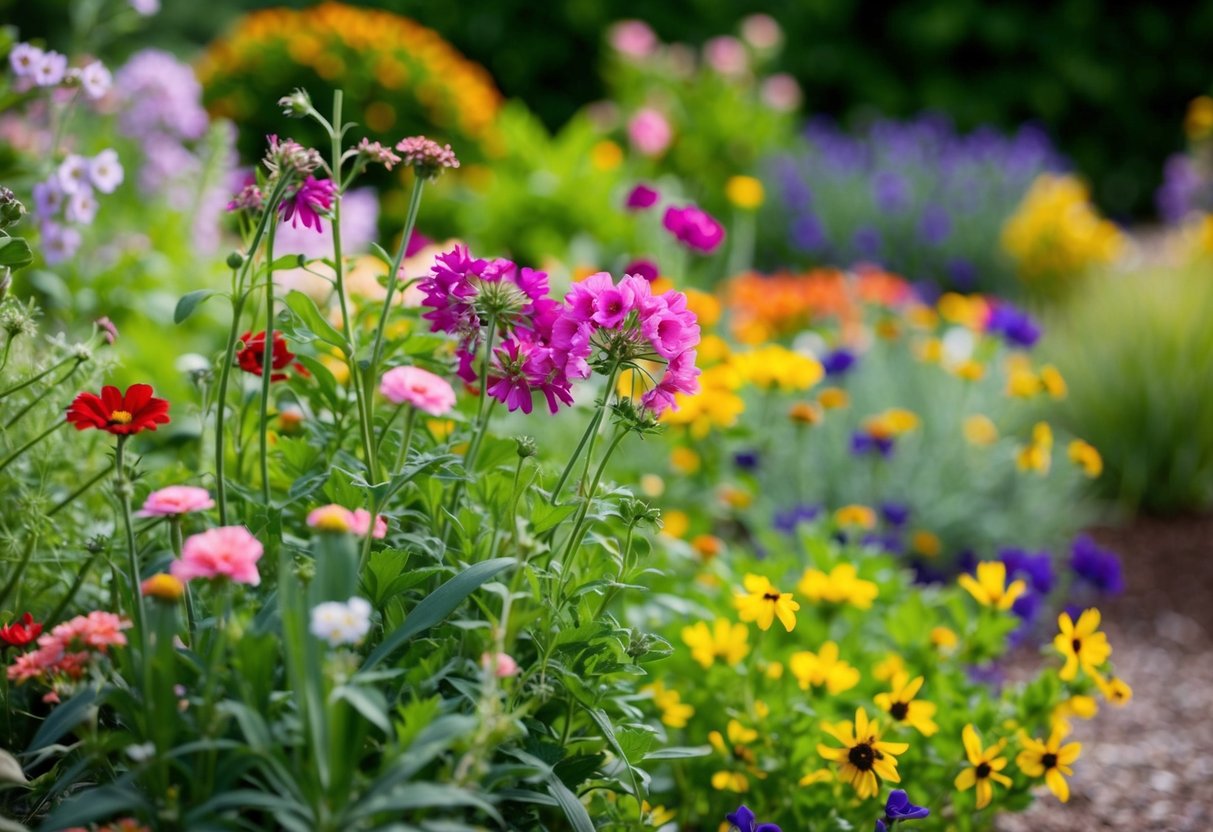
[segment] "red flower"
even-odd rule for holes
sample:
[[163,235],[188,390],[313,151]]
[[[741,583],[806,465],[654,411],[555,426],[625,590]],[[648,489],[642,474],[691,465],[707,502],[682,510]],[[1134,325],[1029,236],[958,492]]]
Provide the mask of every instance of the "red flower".
[[[237,361],[241,369],[256,376],[262,376],[265,345],[265,331],[254,334],[247,332],[240,337],[245,346],[237,355]],[[272,371],[271,381],[284,381],[287,377],[287,373],[278,371],[284,370],[294,362],[295,369],[303,376],[309,375],[303,365],[294,361],[296,355],[289,350],[281,332],[274,330],[273,335],[271,362]]]
[[43,628],[41,624],[34,622],[31,613],[26,612],[19,620],[8,625],[0,628],[0,640],[12,646],[22,647],[31,643],[41,634]]
[[103,387],[100,397],[90,392],[81,392],[67,409],[67,421],[80,430],[91,428],[100,429],[116,435],[128,435],[138,433],[145,429],[156,430],[158,424],[170,423],[168,401],[153,396],[153,388],[146,384],[135,384],[130,386],[124,394],[116,387],[108,385]]

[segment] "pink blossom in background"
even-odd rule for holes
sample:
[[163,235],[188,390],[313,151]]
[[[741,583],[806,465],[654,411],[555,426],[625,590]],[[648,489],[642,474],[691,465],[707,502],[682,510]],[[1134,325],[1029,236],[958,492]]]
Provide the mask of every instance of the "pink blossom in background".
[[625,56],[638,59],[643,59],[653,54],[656,50],[659,42],[657,36],[648,24],[639,20],[623,20],[612,25],[608,32],[608,41],[614,50]]
[[791,75],[784,73],[779,73],[766,78],[762,83],[760,93],[762,99],[770,108],[779,112],[790,112],[796,110],[802,102],[802,92],[799,84]]
[[741,24],[742,37],[749,45],[758,50],[769,50],[777,47],[783,42],[783,31],[775,19],[769,15],[760,13],[751,15],[744,18]]
[[176,485],[160,489],[149,494],[140,510],[136,514],[141,517],[170,516],[178,516],[189,513],[208,510],[214,507],[215,503],[206,489],[194,486]]
[[482,666],[499,679],[514,677],[519,673],[519,667],[515,659],[507,653],[501,652],[492,653],[486,652],[481,657]]
[[644,259],[638,259],[629,263],[623,270],[624,275],[637,275],[642,277],[651,283],[657,279],[660,273],[657,264],[650,260]]
[[407,404],[434,416],[443,416],[455,406],[456,396],[452,387],[445,379],[419,367],[403,366],[390,369],[381,378],[380,391],[384,397],[395,404],[402,405]]
[[[371,513],[363,508],[358,508],[352,512],[352,530],[354,534],[365,538],[370,528]],[[385,517],[381,515],[376,515],[373,535],[373,539],[383,539],[387,532],[387,522]]]
[[744,44],[736,38],[729,36],[721,36],[710,39],[704,46],[704,62],[718,73],[727,77],[737,77],[745,74],[749,68],[749,57]]
[[256,563],[263,555],[263,546],[243,525],[214,528],[187,538],[184,544],[181,558],[171,564],[170,573],[183,582],[199,578],[210,580],[226,579],[255,586],[261,582]]
[[338,533],[343,532],[353,532],[355,521],[353,512],[342,506],[335,504],[331,504],[314,509],[307,515],[306,522],[309,528]]
[[630,192],[625,202],[625,207],[630,210],[643,210],[651,207],[659,201],[660,195],[658,191],[642,183],[635,186]]
[[628,122],[629,141],[636,150],[643,155],[653,157],[661,155],[669,147],[673,136],[671,127],[665,116],[658,110],[651,108],[642,108]]
[[725,238],[725,231],[722,225],[708,213],[694,205],[688,205],[680,208],[671,206],[665,213],[663,220],[664,227],[676,238],[692,249],[708,255],[716,250]]

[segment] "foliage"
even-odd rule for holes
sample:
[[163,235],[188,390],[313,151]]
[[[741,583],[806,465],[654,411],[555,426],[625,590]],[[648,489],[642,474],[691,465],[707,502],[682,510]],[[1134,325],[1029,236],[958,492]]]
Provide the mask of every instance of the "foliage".
[[1061,423],[1091,440],[1105,453],[1106,475],[1100,480],[1107,494],[1127,507],[1163,513],[1199,509],[1213,500],[1213,405],[1206,385],[1196,382],[1213,369],[1213,340],[1206,322],[1213,307],[1213,283],[1209,259],[1186,266],[1146,268],[1124,274],[1099,274],[1056,314],[1045,349],[1068,379],[1072,393],[1059,412]]

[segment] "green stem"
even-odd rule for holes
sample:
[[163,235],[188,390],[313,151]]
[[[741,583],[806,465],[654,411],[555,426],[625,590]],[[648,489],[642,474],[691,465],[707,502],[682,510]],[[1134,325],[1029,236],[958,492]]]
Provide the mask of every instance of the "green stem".
[[401,266],[415,225],[425,178],[415,174],[402,237],[387,276],[386,293],[371,354],[370,377],[375,379],[378,366],[382,358],[383,340],[387,321],[391,311],[391,305]]
[[[182,557],[183,547],[183,540],[182,519],[181,515],[171,515],[169,518],[171,547],[176,561]],[[187,630],[190,636],[189,644],[192,648],[195,644],[196,622],[194,605],[190,585],[186,582],[184,592],[184,597],[187,620]]]
[[266,313],[261,372],[261,396],[259,416],[259,450],[262,498],[266,508],[270,506],[270,486],[268,456],[268,418],[270,391],[273,373],[274,295],[274,286],[272,269],[276,223],[270,226],[266,239],[266,261],[270,270],[266,278]]
[[124,459],[127,436],[119,436],[116,447],[114,492],[119,501],[127,545],[128,565],[134,623],[142,644],[146,645],[146,634],[144,630],[145,616],[141,589],[137,550],[130,509],[130,483],[126,477]]
[[410,447],[414,426],[417,411],[416,408],[410,407],[405,417],[404,432],[392,470],[393,475],[399,474],[403,465],[407,458],[407,453]]
[[53,506],[47,513],[47,517],[52,517],[80,496],[103,478],[109,473],[109,469],[103,469],[58,503]]
[[0,373],[4,370],[7,365],[12,344],[14,339],[14,335],[9,334],[6,340],[2,358],[0,358]]
[[496,319],[490,317],[486,339],[485,352],[482,360],[480,378],[479,402],[476,428],[464,460],[464,467],[469,473],[474,470],[475,464],[487,425],[488,417],[488,403],[490,399],[487,393],[489,371],[491,364],[492,352],[496,331]]
[[50,393],[74,374],[83,363],[84,359],[78,359],[76,363],[62,376],[56,381],[31,400],[14,415],[6,425],[6,430],[11,429],[40,402]]
[[564,591],[572,570],[572,564],[575,554],[578,550],[590,525],[587,521],[590,506],[610,458],[628,431],[619,428],[607,448],[580,505],[574,524],[574,528],[565,546],[561,561],[561,578],[557,598],[563,601]]
[[0,472],[4,469],[28,450],[40,442],[52,433],[68,423],[64,420],[57,420],[47,429],[14,451],[0,463]]
[[21,558],[15,571],[0,592],[0,608],[2,608],[9,595],[18,584],[24,572],[32,558],[33,552],[36,546],[37,534],[31,534],[27,540],[26,545]]
[[221,369],[216,398],[217,403],[215,429],[215,470],[216,488],[220,525],[228,525],[225,479],[225,455],[226,445],[224,439],[227,394],[231,369],[234,361],[235,346],[239,338],[241,317],[246,296],[240,291],[234,298],[232,308],[232,323],[224,358]]
[[78,592],[101,553],[103,549],[96,549],[84,564],[77,574],[67,593],[46,620],[50,622],[60,621],[63,614]]
[[589,458],[593,452],[593,447],[617,380],[619,367],[616,362],[608,375],[607,385],[602,401],[586,429],[551,493],[549,500],[550,504],[555,505],[584,449],[589,443],[589,451],[586,467],[588,473]]
[[81,359],[75,355],[69,355],[35,375],[1,392],[0,393],[0,399],[3,399],[10,395],[30,386],[54,371],[68,362],[73,360],[80,361]]

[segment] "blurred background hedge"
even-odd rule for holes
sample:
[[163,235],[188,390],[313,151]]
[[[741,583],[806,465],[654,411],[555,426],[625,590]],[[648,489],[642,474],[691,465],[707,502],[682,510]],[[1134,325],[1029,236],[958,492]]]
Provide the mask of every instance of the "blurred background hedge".
[[[604,27],[618,18],[641,17],[665,39],[695,42],[730,31],[742,14],[770,12],[785,28],[789,42],[781,62],[804,85],[808,112],[850,118],[874,111],[887,116],[907,116],[928,108],[949,113],[963,130],[985,123],[1012,128],[1025,121],[1039,121],[1086,177],[1096,183],[1095,199],[1116,218],[1148,215],[1165,157],[1181,146],[1180,122],[1188,100],[1213,86],[1207,54],[1213,38],[1213,4],[1192,0],[1160,4],[1139,0],[1061,0],[1056,3],[905,0],[892,4],[861,0],[775,0],[723,3],[712,0],[679,0],[637,5],[627,0],[572,0],[539,4],[522,0],[466,0],[440,4],[429,0],[373,0],[364,4],[400,12],[441,33],[468,57],[487,67],[506,96],[522,98],[551,128],[562,124],[579,106],[600,96],[599,58]],[[240,12],[272,5],[307,6],[305,2],[268,3],[263,0],[211,0],[205,3],[168,2],[145,36],[184,47],[202,44],[221,32]],[[63,18],[59,4],[0,0],[6,19],[32,34],[53,31]]]

